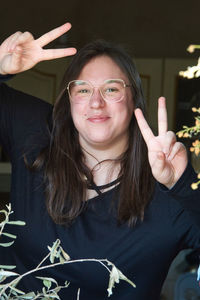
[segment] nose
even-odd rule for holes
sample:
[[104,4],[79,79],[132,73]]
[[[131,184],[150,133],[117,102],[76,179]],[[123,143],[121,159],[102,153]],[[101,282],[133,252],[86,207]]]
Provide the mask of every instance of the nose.
[[105,100],[103,99],[99,89],[98,88],[94,88],[94,90],[90,100],[90,107],[95,108],[103,107],[105,104]]

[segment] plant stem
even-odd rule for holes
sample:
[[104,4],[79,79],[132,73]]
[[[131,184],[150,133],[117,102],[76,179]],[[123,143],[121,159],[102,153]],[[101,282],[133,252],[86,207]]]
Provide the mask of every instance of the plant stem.
[[[31,274],[35,272],[54,267],[61,265],[74,263],[83,262],[95,262],[99,263],[107,269],[109,273],[111,273],[110,269],[104,264],[107,263],[113,264],[106,259],[76,259],[78,260],[65,261],[64,263],[60,263],[51,264],[46,266],[38,267],[40,268],[36,267],[36,268],[25,273],[19,276],[9,283],[5,285],[0,293],[0,296],[11,286],[16,282],[19,281],[26,276]],[[44,262],[44,259],[43,260]]]
[[80,289],[79,287],[77,294],[77,300],[81,299],[80,298]]
[[43,263],[50,255],[51,253],[48,254],[48,255],[44,257],[44,258],[38,265],[35,269],[35,270],[39,268]]

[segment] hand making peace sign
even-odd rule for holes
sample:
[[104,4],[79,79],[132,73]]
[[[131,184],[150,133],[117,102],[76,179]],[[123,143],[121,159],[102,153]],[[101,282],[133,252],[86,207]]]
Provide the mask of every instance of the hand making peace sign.
[[171,188],[178,180],[181,176],[185,169],[187,165],[187,153],[185,148],[183,144],[176,141],[176,136],[174,132],[168,131],[167,114],[165,99],[164,97],[160,97],[158,101],[158,136],[155,136],[149,126],[145,119],[141,110],[136,108],[135,115],[140,129],[144,139],[147,145],[148,151],[149,162],[152,170],[153,175],[157,181],[165,185],[166,187]]
[[70,22],[63,25],[43,35],[39,39],[34,39],[31,33],[27,32],[17,32],[9,37],[1,44],[0,49],[0,74],[15,74],[27,70],[31,68],[39,62],[45,60],[49,60],[63,57],[72,55],[76,53],[76,48],[52,49],[43,49],[43,47],[63,34],[70,30],[71,26]]

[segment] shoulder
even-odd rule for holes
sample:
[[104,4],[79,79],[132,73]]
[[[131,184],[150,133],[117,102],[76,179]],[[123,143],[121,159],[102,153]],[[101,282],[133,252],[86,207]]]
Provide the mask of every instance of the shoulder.
[[14,89],[9,87],[4,83],[0,85],[0,94],[1,122],[9,124],[15,129],[15,126],[25,130],[27,126],[32,126],[34,127],[38,125],[38,123],[44,122],[48,119],[50,123],[51,119],[52,110],[53,106],[45,101],[36,97]]
[[38,98],[19,91],[7,86],[6,84],[2,83],[0,86],[0,133],[1,139],[3,146],[9,148],[5,150],[12,152],[10,150],[19,149],[23,149],[19,151],[21,152],[25,148],[25,144],[29,144],[29,149],[33,145],[39,144],[44,145],[49,135],[48,133],[52,123],[52,110],[53,106],[45,101]]
[[17,106],[22,105],[26,107],[31,106],[31,105],[35,107],[35,106],[39,105],[47,109],[49,108],[49,110],[52,106],[51,104],[43,100],[36,97],[10,87],[6,84],[5,83],[1,83],[0,86],[0,102],[6,105],[12,105]]

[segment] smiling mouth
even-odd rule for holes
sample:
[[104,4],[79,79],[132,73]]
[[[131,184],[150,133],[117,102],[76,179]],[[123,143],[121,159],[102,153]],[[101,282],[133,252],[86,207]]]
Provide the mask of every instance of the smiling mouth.
[[87,120],[93,123],[101,123],[105,122],[111,118],[107,116],[90,116],[92,117],[88,117]]

